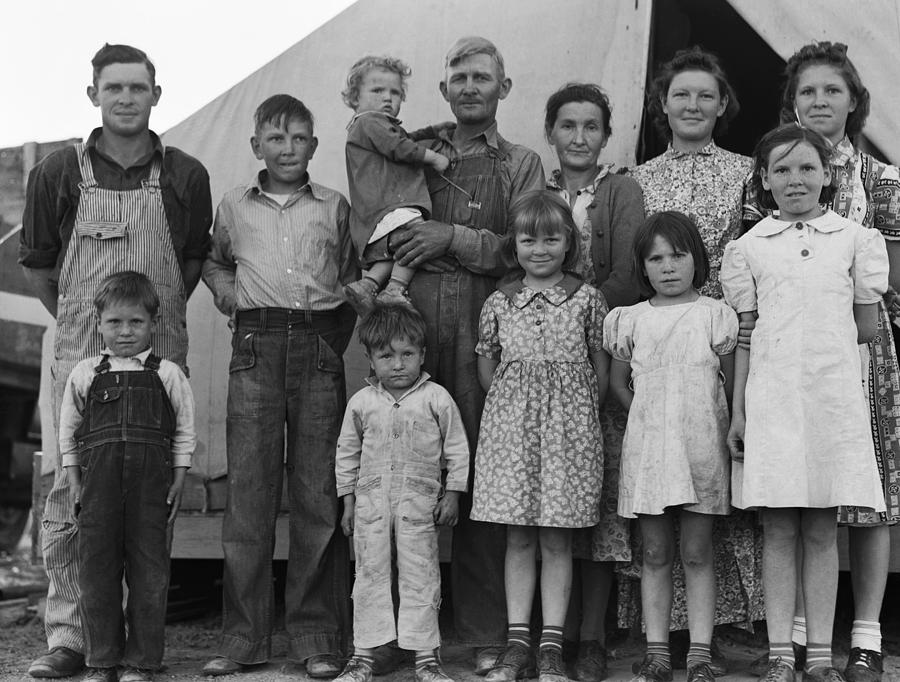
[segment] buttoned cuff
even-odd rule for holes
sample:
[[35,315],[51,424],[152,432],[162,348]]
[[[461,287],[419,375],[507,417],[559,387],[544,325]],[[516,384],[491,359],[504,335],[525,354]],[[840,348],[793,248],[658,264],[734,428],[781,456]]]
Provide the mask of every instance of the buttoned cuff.
[[445,485],[445,490],[449,492],[456,492],[465,493],[467,490],[467,481],[454,481],[448,480]]
[[64,468],[72,466],[80,466],[80,459],[78,453],[72,454],[66,454],[62,456],[62,467]]
[[337,497],[341,498],[349,494],[355,494],[356,488],[356,484],[350,484],[352,485],[342,486],[337,488]]
[[456,224],[452,224],[453,231],[450,245],[447,252],[461,261],[469,261],[474,259],[478,252],[480,244],[480,241],[476,232],[468,227]]
[[192,454],[177,454],[173,455],[173,459],[172,468],[184,467],[184,468],[188,469],[191,467],[192,459]]

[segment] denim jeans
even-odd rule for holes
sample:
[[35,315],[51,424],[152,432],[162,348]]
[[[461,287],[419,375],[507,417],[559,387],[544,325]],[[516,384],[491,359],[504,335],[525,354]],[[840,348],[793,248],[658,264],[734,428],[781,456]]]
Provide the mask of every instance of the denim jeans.
[[274,613],[272,559],[283,478],[286,472],[290,511],[285,623],[289,638],[289,657],[300,662],[315,654],[340,653],[346,648],[350,617],[349,544],[340,531],[334,471],[335,447],[346,399],[342,356],[351,335],[356,317],[347,305],[330,314],[262,308],[252,319],[240,312],[232,341],[227,417],[228,496],[223,525],[224,574],[222,655],[243,664],[263,663],[270,658]]
[[[438,537],[434,516],[441,485],[438,480],[415,476],[387,474],[360,477],[356,491],[354,545],[356,552],[356,579],[353,590],[354,612],[354,644],[359,647],[373,648],[397,639],[401,648],[417,651],[432,650],[440,646],[438,615],[441,588],[438,547]],[[396,621],[392,596],[392,556],[396,548],[397,582],[399,604]]]

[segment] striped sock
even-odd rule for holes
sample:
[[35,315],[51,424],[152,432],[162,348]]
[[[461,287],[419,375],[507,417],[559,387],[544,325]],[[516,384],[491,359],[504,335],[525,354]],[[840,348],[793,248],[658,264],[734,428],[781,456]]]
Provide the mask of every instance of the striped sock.
[[691,641],[687,655],[687,668],[690,669],[696,665],[703,663],[709,664],[711,661],[711,643],[699,643]]
[[805,671],[809,672],[816,668],[832,666],[832,652],[830,643],[819,643],[807,642],[807,656],[806,660]]
[[647,644],[646,655],[649,659],[651,657],[663,663],[666,667],[671,668],[671,656],[668,642],[652,642],[648,641]]
[[541,652],[555,650],[562,654],[563,628],[558,626],[549,626],[545,625],[542,629],[539,648]]
[[793,642],[801,646],[806,646],[807,642],[807,632],[806,619],[803,615],[798,617],[794,617],[793,621],[792,634],[791,638]]
[[795,657],[792,643],[790,641],[784,643],[774,642],[770,642],[769,647],[769,661],[772,662],[778,659],[794,668],[795,666]]
[[425,666],[438,663],[436,652],[436,650],[415,651],[415,666],[416,670],[422,670]]
[[366,664],[370,667],[372,667],[374,663],[374,649],[368,648],[355,647],[352,658]]
[[851,648],[856,648],[865,649],[881,653],[882,640],[880,623],[876,621],[853,620],[851,634]]
[[531,647],[531,638],[530,627],[528,623],[510,623],[508,626],[508,632],[507,641],[508,645],[517,644],[526,648]]

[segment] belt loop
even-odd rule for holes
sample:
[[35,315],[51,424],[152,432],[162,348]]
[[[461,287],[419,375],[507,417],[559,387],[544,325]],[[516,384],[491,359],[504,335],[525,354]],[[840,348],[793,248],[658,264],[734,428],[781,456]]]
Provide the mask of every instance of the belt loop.
[[267,308],[259,308],[259,327],[260,331],[265,331],[267,327]]
[[304,319],[307,327],[313,328],[313,313],[310,309],[306,309],[302,311],[304,315]]

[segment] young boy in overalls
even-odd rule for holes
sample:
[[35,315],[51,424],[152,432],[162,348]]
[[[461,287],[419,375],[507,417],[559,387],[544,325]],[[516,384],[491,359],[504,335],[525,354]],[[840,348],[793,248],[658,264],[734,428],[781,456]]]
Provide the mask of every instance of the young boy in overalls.
[[[169,570],[167,525],[173,522],[179,508],[182,487],[195,445],[193,396],[186,377],[177,365],[152,353],[151,336],[155,330],[161,301],[147,276],[129,270],[103,279],[94,299],[97,323],[105,347],[100,355],[79,361],[68,378],[61,403],[59,431],[60,453],[69,483],[71,505],[78,522],[80,607],[89,671],[83,680],[102,682],[147,682],[162,663]],[[122,609],[122,574],[129,588],[124,616]],[[117,666],[125,668],[117,677]]]

